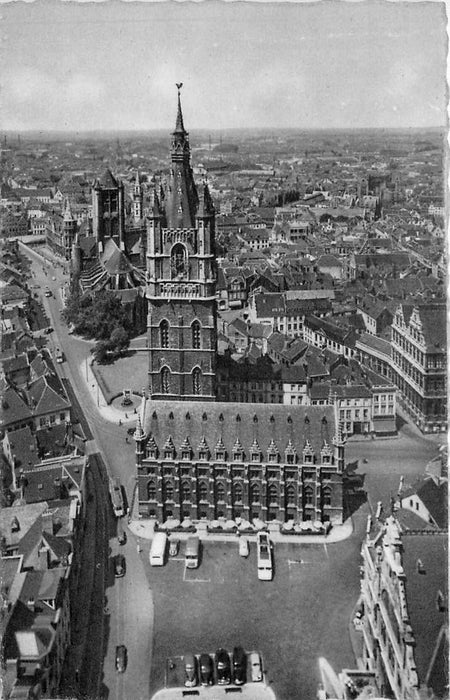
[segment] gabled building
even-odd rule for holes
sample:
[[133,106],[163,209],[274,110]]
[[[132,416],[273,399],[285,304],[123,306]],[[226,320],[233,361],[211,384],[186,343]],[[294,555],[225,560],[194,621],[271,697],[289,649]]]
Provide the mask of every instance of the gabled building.
[[425,698],[448,699],[448,662],[449,654],[448,631],[448,567],[442,564],[447,555],[446,535],[443,531],[432,532],[425,530],[403,531],[395,517],[389,516],[380,528],[376,525],[374,531],[369,531],[362,547],[362,577],[361,581],[362,625],[364,645],[363,662],[365,669],[375,674],[376,684],[383,696],[404,700],[421,700]]
[[447,363],[446,306],[442,303],[413,305],[401,304],[395,312],[392,328],[392,358],[393,378],[399,390],[399,400],[404,409],[409,413],[418,427],[424,432],[442,432],[446,430],[447,422]]

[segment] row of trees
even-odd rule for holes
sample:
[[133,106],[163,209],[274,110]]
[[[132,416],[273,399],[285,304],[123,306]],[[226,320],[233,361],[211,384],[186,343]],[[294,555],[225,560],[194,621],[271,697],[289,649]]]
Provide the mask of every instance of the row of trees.
[[110,290],[103,290],[93,295],[89,294],[81,295],[75,283],[71,289],[63,314],[65,322],[72,325],[75,333],[90,339],[98,340],[92,351],[97,362],[102,363],[110,357],[118,356],[128,349],[133,326],[119,298]]

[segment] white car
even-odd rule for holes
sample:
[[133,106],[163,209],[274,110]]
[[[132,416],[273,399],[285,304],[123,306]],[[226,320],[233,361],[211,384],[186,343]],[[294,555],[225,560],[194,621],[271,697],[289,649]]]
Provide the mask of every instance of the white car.
[[249,554],[249,543],[247,538],[245,537],[240,537],[239,540],[239,555],[243,557],[247,557]]
[[254,682],[260,682],[263,678],[261,660],[259,653],[255,652],[251,652],[249,656],[251,681]]

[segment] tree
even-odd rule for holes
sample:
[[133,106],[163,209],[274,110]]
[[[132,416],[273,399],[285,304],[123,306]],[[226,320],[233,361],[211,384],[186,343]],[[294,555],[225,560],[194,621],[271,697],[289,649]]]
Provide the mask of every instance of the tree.
[[108,353],[109,347],[109,343],[105,341],[101,340],[101,341],[97,342],[92,351],[95,360],[98,364],[102,364],[106,361]]
[[111,334],[109,345],[110,349],[114,352],[118,354],[125,352],[129,345],[130,341],[129,333],[125,329],[123,326],[117,326]]

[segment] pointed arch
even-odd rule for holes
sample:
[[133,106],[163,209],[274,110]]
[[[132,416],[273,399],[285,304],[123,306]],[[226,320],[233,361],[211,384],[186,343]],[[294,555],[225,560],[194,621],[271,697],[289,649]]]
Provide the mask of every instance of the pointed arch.
[[171,387],[171,376],[170,369],[166,366],[161,369],[161,392],[164,394],[169,394]]
[[202,373],[200,367],[195,367],[192,372],[192,376],[193,394],[196,395],[201,395],[202,391]]
[[159,326],[160,340],[160,344],[161,348],[169,348],[169,323],[165,318],[160,322]]
[[195,349],[201,349],[201,324],[196,318],[191,325],[192,341],[192,347]]

